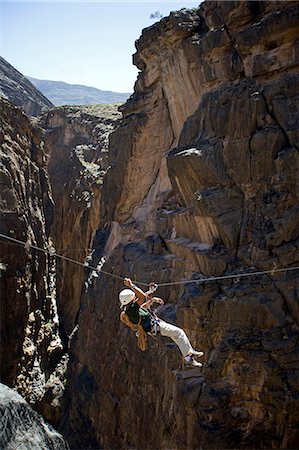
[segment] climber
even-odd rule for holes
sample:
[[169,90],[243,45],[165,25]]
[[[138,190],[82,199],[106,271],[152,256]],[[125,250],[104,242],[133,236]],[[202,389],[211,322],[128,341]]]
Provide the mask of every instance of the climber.
[[178,346],[184,358],[186,366],[200,367],[203,365],[193,358],[200,357],[205,353],[194,350],[185,332],[180,328],[166,322],[153,313],[150,308],[153,303],[164,304],[163,299],[151,296],[157,288],[157,285],[153,283],[150,284],[150,288],[146,293],[134,284],[130,278],[125,278],[124,283],[129,289],[122,290],[119,295],[120,307],[122,310],[120,317],[121,321],[135,331],[138,338],[138,346],[143,352],[146,348],[146,334],[156,335],[159,330],[162,336],[166,336],[172,339]]

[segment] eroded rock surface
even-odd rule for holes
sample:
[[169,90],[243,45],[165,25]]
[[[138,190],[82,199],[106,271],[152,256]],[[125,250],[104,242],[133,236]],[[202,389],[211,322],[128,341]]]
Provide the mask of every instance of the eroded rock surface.
[[[26,243],[25,247],[13,241],[1,237],[1,379],[8,384],[17,388],[29,402],[53,423],[57,422],[61,413],[63,394],[67,380],[66,374],[68,362],[67,348],[70,337],[76,326],[76,318],[80,305],[80,296],[84,286],[84,274],[83,265],[90,250],[93,236],[100,224],[100,195],[103,177],[108,169],[108,136],[119,120],[118,105],[105,105],[81,107],[57,108],[36,120],[29,120],[25,114],[5,100],[1,100],[1,234]],[[56,253],[79,263],[79,265],[54,257]],[[29,246],[40,247],[40,251]]]
[[[101,225],[94,242],[93,265],[105,261],[103,269],[118,276],[130,276],[137,281],[162,283],[196,279],[205,276],[217,276],[295,266],[298,262],[298,9],[298,2],[204,2],[198,10],[176,12],[144,31],[136,45],[137,52],[133,59],[140,70],[133,97],[122,107],[123,118],[119,127],[110,137],[109,163],[111,167],[104,180],[101,203]],[[218,281],[161,287],[158,292],[168,303],[158,313],[185,329],[195,347],[205,351],[203,371],[191,374],[177,373],[181,359],[176,347],[162,339],[150,340],[148,352],[144,354],[137,349],[135,336],[119,323],[118,291],[123,287],[121,281],[103,274],[90,280],[87,293],[82,296],[77,331],[71,345],[72,362],[70,372],[69,397],[72,401],[65,413],[61,427],[73,447],[194,449],[199,448],[294,448],[298,439],[298,270]],[[84,432],[88,423],[89,435]]]
[[[46,158],[42,130],[33,125],[22,111],[5,100],[0,100],[1,114],[0,143],[0,175],[1,179],[0,206],[1,215],[0,228],[1,234],[25,243],[25,246],[1,237],[0,260],[2,265],[1,278],[1,380],[8,385],[16,387],[29,402],[39,408],[47,395],[49,402],[48,410],[52,410],[52,415],[59,416],[60,404],[64,389],[63,381],[66,370],[67,356],[63,354],[63,345],[60,336],[56,289],[56,260],[50,254],[56,251],[49,235],[49,229],[53,219],[53,201],[46,168]],[[56,386],[56,399],[51,409],[53,384]],[[39,247],[41,251],[32,247]]]
[[[96,230],[101,226],[100,204],[103,179],[109,167],[108,158],[108,139],[111,132],[117,125],[121,115],[118,109],[119,104],[109,105],[74,106],[55,108],[40,119],[40,125],[46,130],[45,141],[45,148],[47,155],[47,169],[52,190],[55,209],[51,232],[57,253],[83,264],[91,250],[93,240]],[[81,292],[84,287],[84,271],[81,266],[65,260],[58,260],[57,265],[58,274],[57,281],[60,315],[62,319],[62,325],[65,336],[70,336],[76,324],[76,318],[80,305]]]
[[15,105],[20,107],[28,114],[32,116],[38,116],[41,112],[45,111],[53,106],[53,104],[23,75],[7,62],[4,58],[0,57],[0,97],[4,97]]
[[[145,448],[149,449],[246,448],[296,448],[298,440],[298,342],[299,338],[298,271],[275,272],[276,268],[292,268],[298,263],[298,2],[204,2],[199,9],[176,12],[144,31],[136,44],[135,63],[140,70],[134,94],[122,108],[122,121],[116,107],[57,107],[33,122],[18,109],[1,99],[1,233],[28,242],[24,248],[1,239],[1,353],[2,379],[19,390],[48,419],[57,424],[73,448]],[[159,309],[159,316],[184,328],[196,348],[205,351],[203,370],[180,370],[180,356],[175,344],[159,337],[149,340],[146,354],[137,349],[135,335],[119,323],[118,295],[124,275],[147,284],[152,281],[162,284],[158,293],[167,303]],[[113,277],[83,268],[30,248],[29,244],[102,269]],[[225,276],[265,270],[270,273],[204,283],[191,281],[207,276]]]
[[58,433],[48,424],[44,420],[41,416],[34,411],[18,393],[0,383],[0,400],[1,424],[0,435],[1,449],[8,450],[19,448],[38,450],[42,449],[47,450],[65,450],[69,448],[62,436]]

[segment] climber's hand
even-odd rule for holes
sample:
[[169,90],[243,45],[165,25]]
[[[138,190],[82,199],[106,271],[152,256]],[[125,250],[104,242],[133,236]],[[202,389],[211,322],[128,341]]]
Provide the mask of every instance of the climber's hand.
[[157,289],[158,288],[158,284],[157,284],[153,282],[152,281],[149,285],[148,295],[149,294],[153,294]]
[[124,283],[127,287],[131,288],[133,285],[133,283],[131,279],[129,278],[124,278]]

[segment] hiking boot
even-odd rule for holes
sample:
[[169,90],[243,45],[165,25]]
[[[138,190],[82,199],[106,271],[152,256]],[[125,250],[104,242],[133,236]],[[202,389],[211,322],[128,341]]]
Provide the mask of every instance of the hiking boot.
[[185,358],[185,365],[195,367],[202,367],[202,363],[196,361],[193,357],[189,356],[188,356],[186,357]]
[[204,352],[196,351],[197,350],[192,350],[192,356],[196,357],[200,357],[204,355]]

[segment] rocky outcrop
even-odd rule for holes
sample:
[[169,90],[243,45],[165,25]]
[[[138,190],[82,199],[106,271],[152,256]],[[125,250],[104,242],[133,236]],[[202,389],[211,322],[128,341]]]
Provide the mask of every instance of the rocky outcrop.
[[[86,108],[73,107],[55,108],[34,121],[6,101],[1,100],[0,233],[28,243],[23,247],[1,238],[1,350],[2,380],[18,389],[31,404],[60,429],[73,448],[145,448],[149,449],[246,448],[296,448],[298,440],[298,271],[274,272],[278,269],[298,266],[298,37],[298,2],[204,2],[197,10],[176,12],[144,31],[137,42],[134,62],[140,70],[134,94],[122,108],[122,121],[116,107]],[[138,351],[135,335],[119,323],[118,295],[124,275],[146,284],[153,280],[161,284],[158,293],[167,303],[158,310],[160,316],[184,328],[195,347],[205,351],[203,370],[180,370],[180,355],[175,345],[160,337],[148,339],[147,353]],[[236,273],[239,277],[200,283],[204,276],[229,276]],[[82,267],[75,262],[103,269],[102,273]],[[242,275],[265,270],[269,273],[247,277]],[[54,252],[75,261],[55,259]]]
[[[51,254],[55,249],[49,234],[49,229],[53,219],[53,201],[46,168],[46,158],[42,130],[32,125],[25,114],[5,100],[0,100],[1,114],[0,143],[0,175],[1,179],[0,206],[1,217],[0,226],[0,233],[27,244],[23,246],[1,237],[0,260],[2,265],[1,282],[1,380],[8,385],[16,387],[29,402],[37,408],[44,402],[46,396],[49,402],[48,411],[51,419],[59,414],[60,402],[64,389],[63,381],[65,376],[67,356],[63,354],[63,345],[60,337],[56,290],[56,260]],[[29,246],[40,247],[40,251]]]
[[69,448],[62,436],[55,431],[51,426],[44,421],[42,417],[33,410],[19,394],[0,383],[0,400],[1,422],[1,429],[0,434],[1,448],[4,450],[9,450],[13,448],[26,448],[34,450],[40,450],[41,448],[45,450],[63,450]]
[[[64,107],[53,109],[40,119],[40,125],[46,130],[45,141],[45,147],[48,159],[47,166],[55,207],[54,218],[51,228],[51,234],[58,254],[79,262],[88,264],[86,257],[90,253],[95,232],[101,226],[100,205],[103,179],[108,169],[108,140],[110,132],[116,127],[121,115],[116,105],[104,105]],[[66,260],[58,260],[57,265],[57,294],[59,298],[59,310],[65,337],[69,337],[76,325],[76,318],[80,305],[81,292],[84,287],[84,271],[81,266]]]
[[[108,169],[108,136],[119,120],[118,105],[109,105],[86,107],[71,107],[53,109],[38,120],[30,121],[25,114],[5,100],[1,100],[1,216],[0,233],[17,241],[11,241],[2,236],[0,245],[1,280],[1,379],[6,383],[17,388],[33,407],[53,423],[57,422],[61,413],[63,394],[67,380],[66,372],[68,361],[67,347],[70,336],[74,330],[80,303],[81,292],[84,288],[84,271],[82,267],[90,250],[95,231],[100,227],[100,196],[103,177]],[[16,242],[26,242],[25,248]],[[67,259],[56,258],[57,253]],[[78,265],[69,261],[78,261]]]
[[15,105],[21,107],[28,115],[37,116],[43,111],[45,111],[53,106],[53,105],[30,81],[7,62],[4,58],[0,57],[0,96],[5,98]]
[[206,283],[189,283],[193,280],[209,275],[226,275],[294,266],[298,263],[298,220],[296,176],[298,164],[298,50],[297,46],[298,2],[205,2],[196,10],[173,13],[145,31],[136,44],[137,52],[133,59],[140,70],[133,97],[122,107],[123,120],[110,138],[109,157],[110,169],[104,179],[101,203],[101,223],[94,242],[92,265],[100,263],[105,271],[120,277],[125,275],[146,283],[183,282],[178,285],[161,287],[158,292],[168,304],[160,308],[159,314],[185,328],[194,346],[206,352],[203,371],[179,372],[179,356],[177,348],[161,339],[150,340],[148,352],[143,354],[137,349],[135,336],[119,323],[118,291],[123,287],[121,281],[106,275],[89,279],[87,292],[82,296],[77,332],[71,343],[71,361],[68,396],[70,401],[60,426],[73,447],[194,449],[199,448],[294,448],[298,439],[298,345],[299,331],[297,290],[298,271],[273,273],[248,278],[244,277]]

